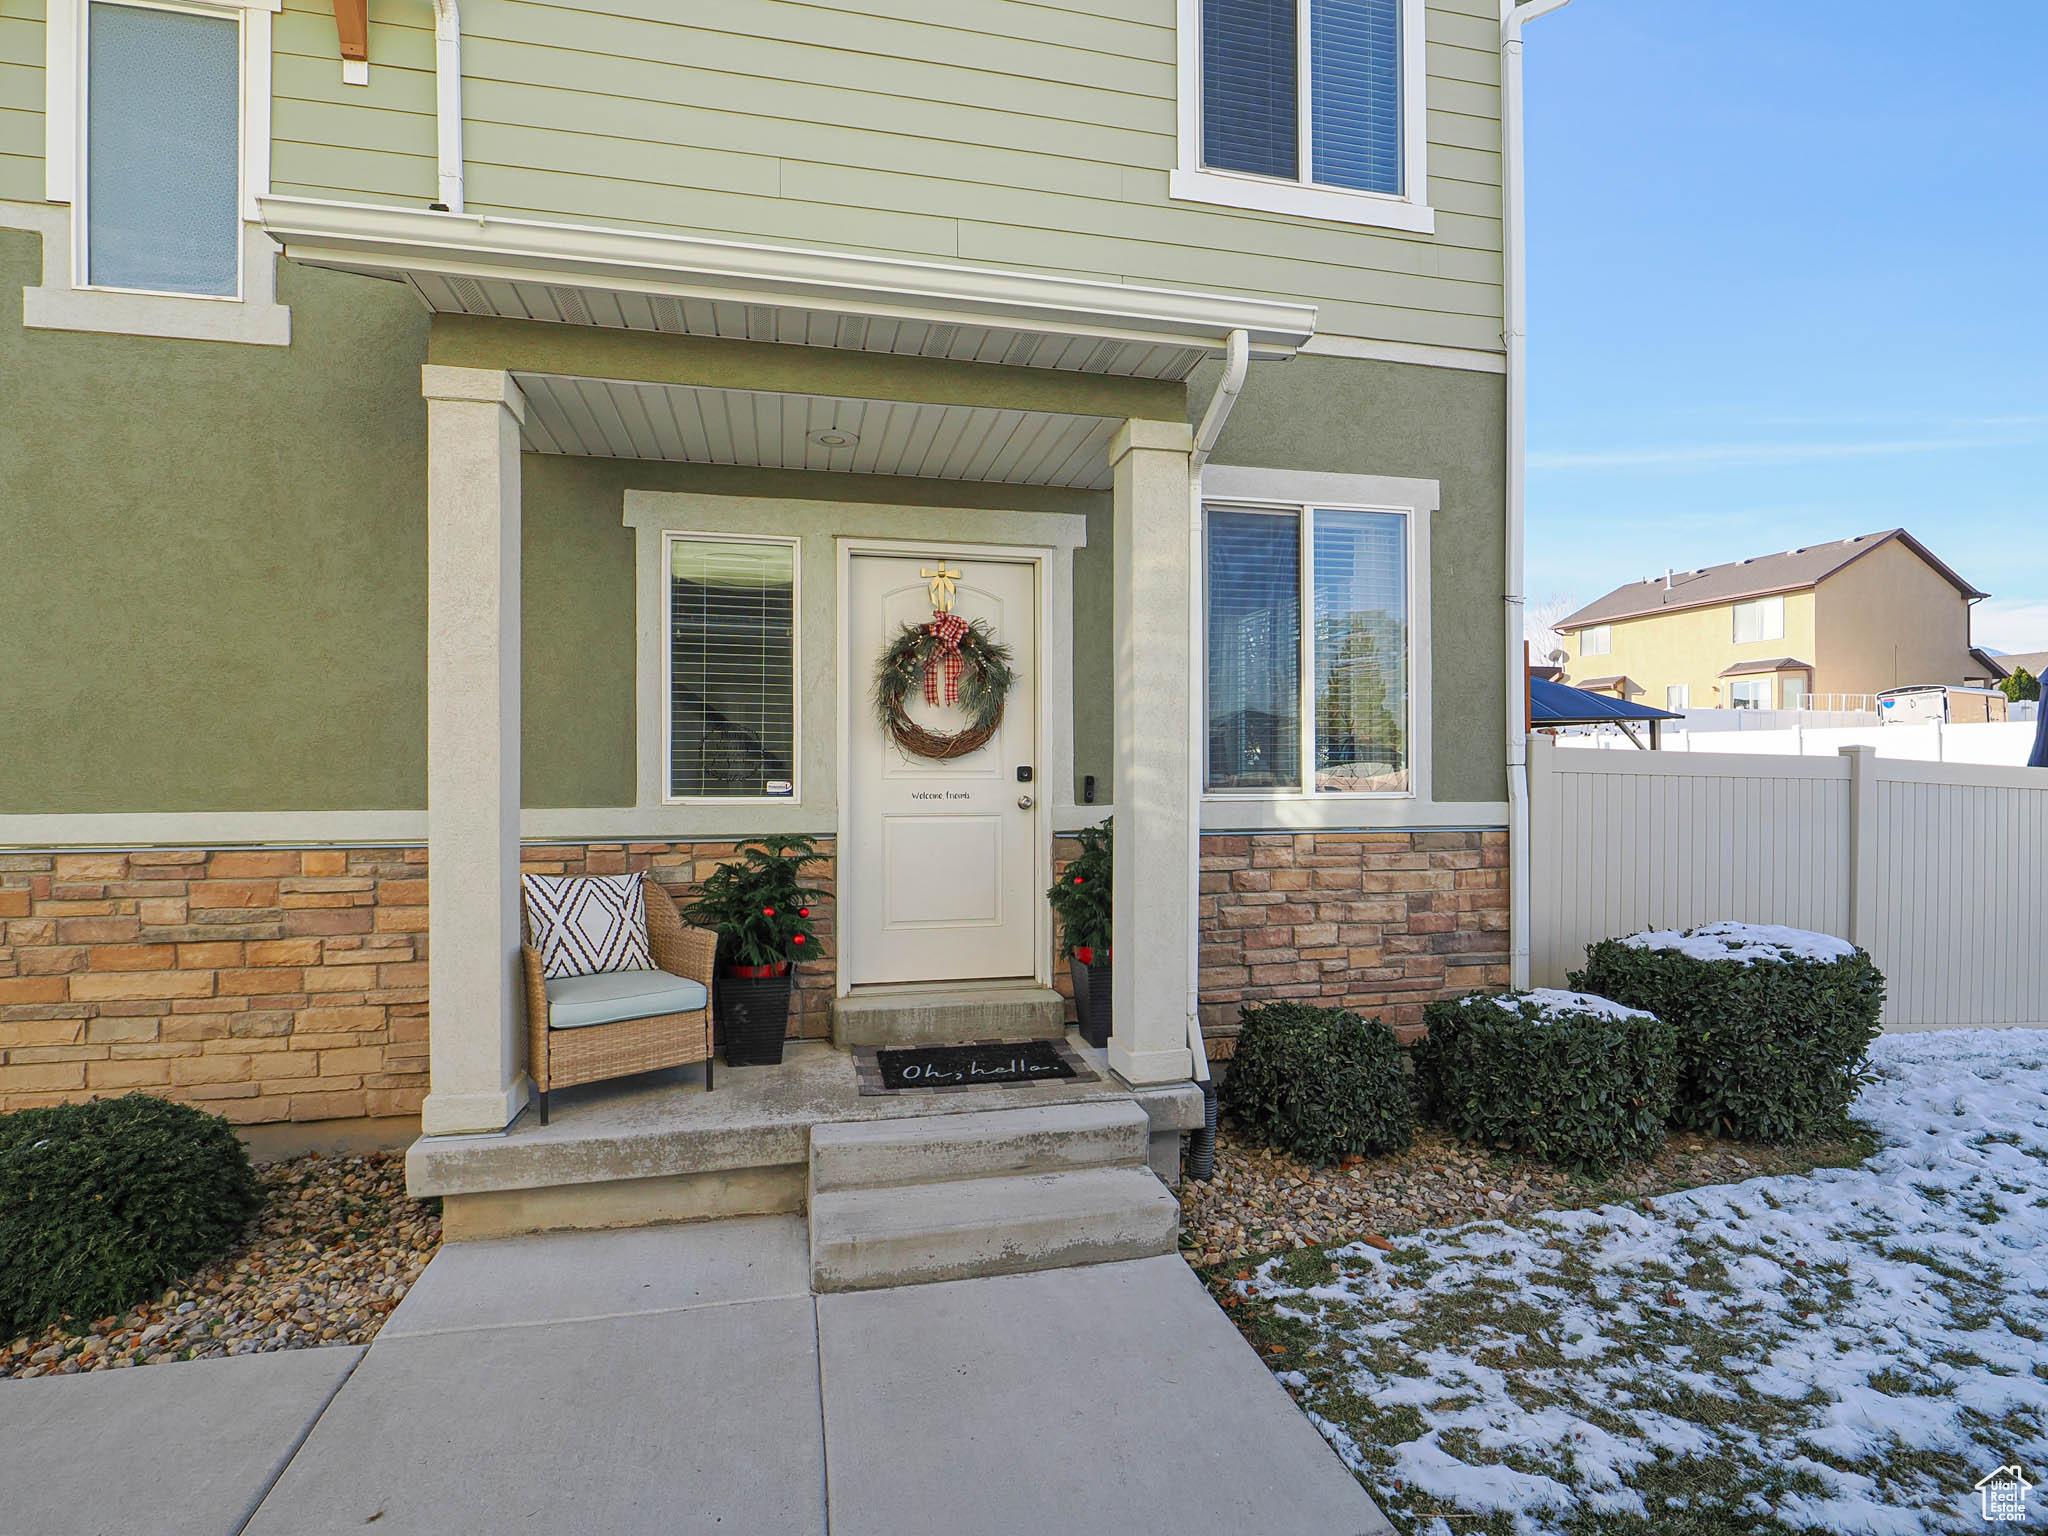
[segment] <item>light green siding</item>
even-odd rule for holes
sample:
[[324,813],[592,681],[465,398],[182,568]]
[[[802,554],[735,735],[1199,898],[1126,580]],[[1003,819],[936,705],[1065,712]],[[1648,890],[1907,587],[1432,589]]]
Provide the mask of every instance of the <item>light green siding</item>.
[[[418,385],[428,319],[409,292],[385,283],[282,265],[278,294],[294,311],[289,349],[22,329],[18,311],[0,320],[0,464],[0,813],[405,808],[423,804],[425,727],[425,412]],[[15,296],[41,272],[38,239],[0,229],[0,291]]]
[[45,42],[43,0],[0,0],[0,200],[41,201],[45,192],[42,125]]
[[[1442,0],[1428,11],[1430,201],[1438,213],[1434,238],[1169,201],[1168,173],[1176,158],[1174,0],[1135,0],[1114,17],[1095,5],[983,0],[900,0],[840,5],[734,0],[699,8],[652,0],[595,6],[520,0],[471,0],[463,7],[466,189],[471,208],[523,217],[660,228],[1077,273],[1127,281],[1273,294],[1317,302],[1324,333],[1499,350],[1498,30],[1490,0]],[[368,89],[340,84],[331,9],[315,0],[290,0],[277,25],[274,189],[296,195],[423,204],[435,197],[432,15],[428,0],[375,0]]]

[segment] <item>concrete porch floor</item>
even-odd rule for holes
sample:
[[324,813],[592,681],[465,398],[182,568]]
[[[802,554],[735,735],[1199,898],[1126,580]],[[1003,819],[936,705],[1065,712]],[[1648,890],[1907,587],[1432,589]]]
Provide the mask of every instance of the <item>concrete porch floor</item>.
[[368,1350],[330,1348],[0,1385],[0,1528],[53,1536],[145,1531],[180,1536],[317,1536],[370,1529],[402,1536],[521,1530],[676,1536],[715,1532],[791,1536],[991,1536],[1044,1531],[1100,1536],[1163,1530],[1194,1536],[1382,1536],[1392,1528],[1177,1256],[841,1295],[809,1293],[803,1222],[783,1216],[617,1232],[560,1234],[444,1247]]
[[892,1119],[1116,1099],[1137,1101],[1151,1121],[1153,1169],[1168,1183],[1178,1183],[1179,1137],[1202,1124],[1202,1094],[1192,1083],[1133,1090],[1112,1077],[1103,1054],[1070,1031],[1066,1041],[1098,1073],[1097,1081],[1062,1081],[959,1091],[861,1096],[851,1053],[818,1041],[791,1042],[779,1066],[717,1067],[714,1091],[704,1091],[702,1067],[689,1067],[554,1092],[547,1127],[532,1106],[498,1135],[421,1137],[407,1153],[407,1186],[415,1196],[443,1198],[445,1236],[458,1242],[569,1228],[602,1228],[803,1210],[811,1128],[819,1124]]

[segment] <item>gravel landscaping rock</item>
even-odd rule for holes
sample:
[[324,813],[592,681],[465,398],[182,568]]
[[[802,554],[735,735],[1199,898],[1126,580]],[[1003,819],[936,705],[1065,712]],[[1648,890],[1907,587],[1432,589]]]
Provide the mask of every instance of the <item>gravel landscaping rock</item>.
[[1580,1177],[1541,1161],[1460,1144],[1433,1126],[1418,1127],[1413,1144],[1403,1152],[1317,1169],[1277,1150],[1250,1144],[1228,1118],[1218,1130],[1215,1179],[1185,1182],[1181,1189],[1184,1257],[1198,1268],[1280,1251],[1411,1233],[1481,1218],[1509,1218],[1528,1212],[1583,1208],[1703,1186],[1858,1162],[1872,1149],[1868,1143],[1819,1143],[1792,1148],[1733,1143],[1687,1133],[1674,1133],[1658,1157],[1599,1180]]
[[23,1378],[327,1345],[367,1344],[440,1246],[439,1203],[414,1201],[405,1194],[402,1153],[348,1157],[309,1156],[257,1167],[267,1203],[235,1250],[218,1262],[121,1316],[74,1320],[36,1336],[0,1341],[0,1378]]

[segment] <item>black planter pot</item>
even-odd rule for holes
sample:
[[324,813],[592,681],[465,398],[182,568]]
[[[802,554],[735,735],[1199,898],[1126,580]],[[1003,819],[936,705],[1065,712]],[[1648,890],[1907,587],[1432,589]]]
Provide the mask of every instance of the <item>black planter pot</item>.
[[726,1062],[731,1066],[779,1064],[783,1058],[792,981],[792,974],[786,969],[782,975],[756,978],[729,976],[720,977],[718,1017],[724,1032]]
[[1090,1009],[1091,999],[1089,985],[1089,975],[1087,966],[1077,955],[1069,954],[1068,961],[1077,1028],[1087,1038],[1091,1020]]
[[1098,957],[1088,963],[1088,1010],[1086,1022],[1082,1028],[1083,1037],[1090,1045],[1100,1048],[1107,1045],[1113,1029],[1113,961],[1098,952]]

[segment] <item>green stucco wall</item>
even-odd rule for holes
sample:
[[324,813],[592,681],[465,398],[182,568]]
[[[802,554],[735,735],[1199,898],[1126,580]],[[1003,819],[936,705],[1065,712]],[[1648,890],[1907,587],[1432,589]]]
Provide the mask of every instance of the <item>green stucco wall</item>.
[[[1439,802],[1505,800],[1503,595],[1504,583],[1505,380],[1500,374],[1306,355],[1282,364],[1255,365],[1212,458],[1220,464],[1436,479],[1442,498],[1431,527],[1431,611],[1434,798]],[[1220,367],[1211,363],[1190,380],[1190,411],[1207,402]]]
[[40,241],[32,234],[0,231],[0,783],[0,812],[408,808],[424,803],[425,620],[424,411],[417,379],[428,319],[413,295],[393,284],[279,265],[279,298],[292,307],[293,346],[281,348],[23,329],[19,293],[40,280]]

